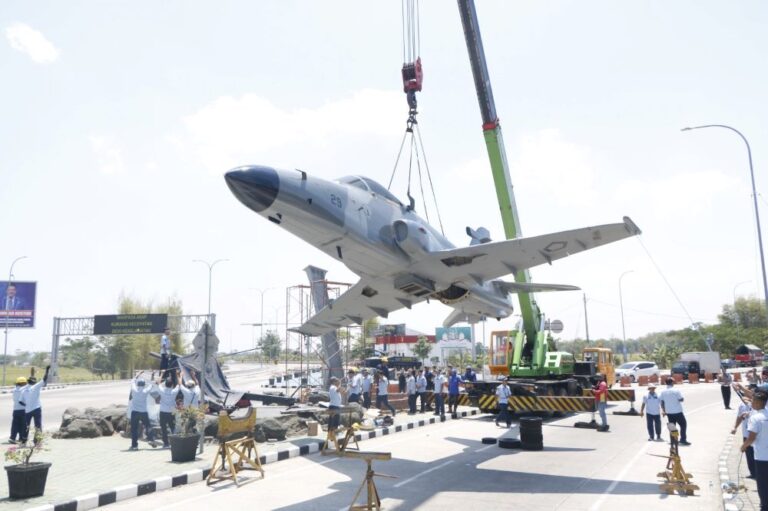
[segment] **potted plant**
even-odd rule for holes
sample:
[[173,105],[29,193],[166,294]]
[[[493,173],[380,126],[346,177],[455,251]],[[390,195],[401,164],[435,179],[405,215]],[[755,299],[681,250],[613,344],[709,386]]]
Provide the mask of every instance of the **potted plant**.
[[30,432],[33,440],[32,444],[13,445],[5,451],[5,460],[14,462],[17,464],[4,466],[7,473],[10,499],[20,499],[43,495],[48,473],[51,463],[43,462],[30,462],[32,454],[45,450],[45,441],[47,436],[41,430],[32,428]]
[[177,462],[186,462],[195,460],[200,434],[204,425],[205,415],[202,408],[195,406],[189,406],[181,409],[178,413],[178,417],[180,422],[180,433],[169,436],[171,448],[172,461]]

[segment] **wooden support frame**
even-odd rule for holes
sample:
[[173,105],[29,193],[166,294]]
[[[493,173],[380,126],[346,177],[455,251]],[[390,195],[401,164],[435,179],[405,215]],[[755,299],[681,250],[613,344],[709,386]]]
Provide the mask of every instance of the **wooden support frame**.
[[[252,435],[256,420],[256,409],[250,407],[247,414],[241,418],[232,418],[224,411],[220,412],[219,418],[218,435],[220,444],[216,454],[206,482],[210,485],[223,480],[231,480],[239,487],[238,473],[243,470],[256,470],[260,472],[262,480],[265,474],[260,461],[257,447]],[[225,441],[227,437],[233,434],[245,432],[246,437]]]
[[[377,489],[375,485],[374,477],[383,477],[396,479],[396,476],[377,473],[372,469],[372,460],[386,461],[391,460],[391,453],[375,452],[348,451],[340,454],[341,456],[362,459],[366,462],[367,467],[365,477],[355,494],[349,509],[350,511],[363,510],[369,511],[381,509],[381,500]],[[358,498],[364,487],[366,490],[366,504],[357,504]]]

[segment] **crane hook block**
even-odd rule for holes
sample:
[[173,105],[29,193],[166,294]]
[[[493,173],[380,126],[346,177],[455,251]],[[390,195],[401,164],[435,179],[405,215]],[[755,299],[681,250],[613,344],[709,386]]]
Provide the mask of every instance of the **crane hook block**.
[[404,91],[406,93],[422,90],[423,74],[421,61],[419,56],[414,63],[405,63],[402,68],[402,75]]

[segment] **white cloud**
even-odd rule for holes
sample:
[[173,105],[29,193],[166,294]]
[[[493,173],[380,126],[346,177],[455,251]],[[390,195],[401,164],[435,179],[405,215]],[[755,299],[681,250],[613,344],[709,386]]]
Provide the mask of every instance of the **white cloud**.
[[89,139],[100,171],[105,174],[116,174],[122,172],[124,167],[122,155],[122,151],[119,145],[111,136],[90,135]]
[[29,56],[35,62],[44,64],[53,62],[59,58],[60,51],[40,32],[23,23],[16,23],[5,29],[5,35],[12,48]]
[[217,173],[274,150],[294,155],[308,145],[316,147],[327,147],[348,136],[388,137],[402,129],[404,117],[402,95],[392,91],[368,90],[357,91],[349,97],[327,103],[316,108],[281,109],[266,99],[255,94],[246,94],[238,98],[227,96],[218,98],[182,120],[187,132],[181,145],[191,146],[191,150],[207,169]]

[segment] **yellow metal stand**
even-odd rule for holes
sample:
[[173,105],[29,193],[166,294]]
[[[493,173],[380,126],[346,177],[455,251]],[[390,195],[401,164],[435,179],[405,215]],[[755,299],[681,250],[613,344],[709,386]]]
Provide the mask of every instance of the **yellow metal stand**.
[[[348,426],[337,429],[329,427],[326,438],[321,450],[321,455],[326,455],[329,448],[329,444],[333,442],[336,454],[341,454],[347,451],[351,442],[354,442],[356,450],[359,450],[359,445],[356,439],[356,434],[359,428],[359,423],[352,424],[351,419],[351,409],[349,417],[350,417]],[[340,441],[338,437],[340,431],[343,431],[343,437]],[[337,412],[342,414],[342,411]]]
[[[248,414],[242,418],[232,419],[224,411],[220,412],[218,428],[218,436],[220,444],[207,479],[207,485],[223,480],[231,480],[238,486],[240,485],[237,474],[243,470],[256,470],[260,472],[263,479],[264,473],[255,442],[252,436],[252,431],[256,421],[256,412],[255,408],[249,408]],[[245,432],[247,437],[226,441],[225,438],[232,434]]]
[[[378,477],[397,478],[393,476],[375,473],[372,467],[372,463],[373,459],[386,461],[391,459],[391,453],[371,452],[350,451],[340,454],[345,457],[351,457],[365,460],[367,465],[365,480],[363,480],[356,493],[349,508],[350,511],[361,510],[366,510],[368,511],[381,509],[381,502],[379,494],[375,484],[374,477]],[[364,487],[367,492],[366,504],[356,504],[358,498]]]
[[670,494],[677,492],[684,493],[687,495],[693,495],[695,490],[699,490],[699,487],[691,482],[693,475],[684,471],[680,458],[678,450],[678,444],[679,434],[677,430],[672,430],[670,433],[671,441],[670,452],[667,463],[666,470],[657,474],[658,477],[664,478],[666,482],[659,485],[660,490]]

